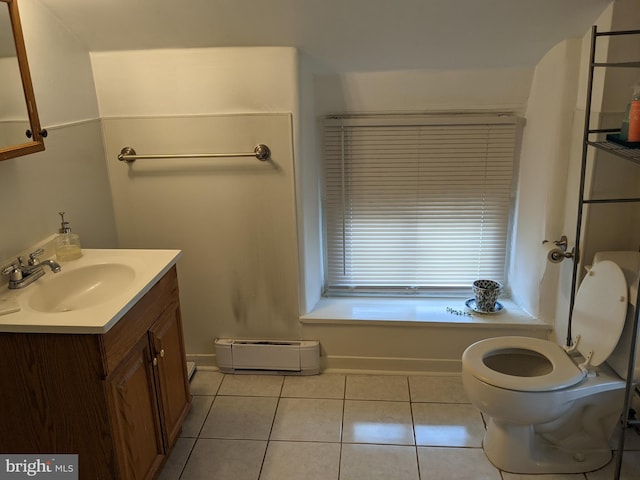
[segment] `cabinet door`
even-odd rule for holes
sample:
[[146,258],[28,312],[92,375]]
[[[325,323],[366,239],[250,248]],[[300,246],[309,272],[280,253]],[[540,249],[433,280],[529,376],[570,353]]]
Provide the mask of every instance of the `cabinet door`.
[[158,394],[167,450],[173,445],[179,433],[184,419],[190,408],[190,399],[180,311],[179,303],[174,302],[162,313],[150,330],[150,338],[157,360],[156,375],[158,387]]
[[134,480],[152,478],[165,456],[157,404],[151,351],[148,338],[144,335],[114,372],[107,379],[107,389],[109,393],[115,444],[121,479]]

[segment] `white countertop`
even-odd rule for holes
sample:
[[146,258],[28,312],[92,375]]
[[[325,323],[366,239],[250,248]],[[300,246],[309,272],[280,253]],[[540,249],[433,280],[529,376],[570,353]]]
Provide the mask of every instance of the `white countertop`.
[[[51,333],[78,334],[99,334],[107,332],[129,309],[153,287],[164,274],[168,272],[181,256],[181,250],[129,249],[83,249],[83,256],[79,259],[67,262],[59,262],[62,268],[61,272],[57,274],[52,273],[48,266],[44,266],[46,274],[27,287],[21,289],[9,290],[5,285],[0,293],[0,305],[9,306],[17,302],[18,311],[0,315],[0,332]],[[101,302],[88,307],[58,312],[50,312],[40,311],[34,308],[32,300],[50,282],[56,281],[56,277],[88,266],[101,264],[124,264],[133,270],[132,278],[120,291]],[[5,308],[7,312],[12,308]]]

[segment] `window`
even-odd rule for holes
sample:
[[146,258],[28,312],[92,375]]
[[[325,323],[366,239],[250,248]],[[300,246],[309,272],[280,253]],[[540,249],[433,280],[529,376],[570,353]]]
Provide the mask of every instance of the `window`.
[[513,199],[512,192],[517,125],[517,119],[509,115],[466,115],[330,117],[326,119],[324,130],[324,153],[325,183],[323,205],[325,228],[325,293],[465,293],[476,278],[488,278],[506,283],[507,247]]

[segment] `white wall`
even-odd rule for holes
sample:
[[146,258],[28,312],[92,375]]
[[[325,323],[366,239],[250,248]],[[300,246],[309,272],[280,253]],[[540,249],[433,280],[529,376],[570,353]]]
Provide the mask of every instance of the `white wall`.
[[[121,248],[180,248],[184,254],[178,266],[187,352],[192,355],[212,355],[215,337],[298,338],[298,259],[293,152],[295,130],[292,126],[297,110],[297,56],[294,48],[215,48],[207,49],[108,52],[91,54],[104,130],[107,157]],[[254,158],[189,160],[140,160],[130,166],[115,160],[122,147],[131,145],[139,153],[250,152],[257,143],[266,143],[272,150],[272,162],[261,163]]]
[[414,112],[440,110],[448,110],[509,109],[517,112],[522,111],[528,97],[533,69],[527,68],[501,68],[503,69],[436,71],[401,71],[316,75],[315,80],[315,98],[316,112],[318,116],[346,111],[353,112]]
[[[505,110],[524,114],[534,69],[526,68],[450,71],[421,71],[356,72],[337,74],[317,73],[311,60],[301,62],[301,130],[304,141],[304,154],[300,198],[302,217],[298,220],[304,223],[303,250],[305,283],[301,308],[303,313],[310,311],[320,299],[322,283],[322,267],[320,235],[319,178],[321,174],[321,129],[323,117],[329,113],[352,112],[364,113],[377,112],[415,112],[439,110]],[[413,371],[444,370],[459,371],[461,353],[470,343],[494,335],[517,334],[546,337],[548,331],[543,328],[519,329],[510,325],[503,329],[468,325],[456,328],[434,324],[409,326],[360,324],[331,322],[305,322],[302,326],[302,337],[320,340],[326,367],[335,368],[351,368],[367,370],[390,369]],[[311,94],[314,105],[305,104]]]
[[579,40],[568,40],[556,45],[536,66],[526,111],[526,126],[523,133],[520,162],[515,226],[509,278],[514,299],[528,312],[553,326],[555,315],[555,299],[558,286],[558,273],[565,266],[547,262],[542,247],[542,240],[559,240],[561,235],[574,233],[563,231],[565,192],[568,170],[569,155],[579,69],[581,44]]
[[292,48],[267,47],[257,48],[215,48],[110,52],[93,52],[91,58],[101,117],[171,115],[181,114],[192,115],[217,113],[290,112],[297,105],[297,83],[296,51]]
[[299,68],[298,87],[299,91],[298,112],[299,120],[296,124],[298,131],[296,146],[296,195],[298,218],[298,243],[300,263],[300,301],[299,310],[301,314],[309,312],[319,300],[323,286],[322,239],[320,184],[321,167],[320,154],[322,147],[318,136],[315,98],[314,61],[303,53],[299,53]]
[[[518,199],[512,248],[510,277],[513,296],[531,314],[556,327],[557,340],[564,343],[571,281],[571,260],[555,266],[546,262],[541,246],[543,239],[558,240],[563,233],[569,237],[570,249],[574,242],[584,105],[586,69],[585,56],[588,51],[589,31],[583,39],[574,39],[561,42],[546,54],[534,70],[492,70],[468,72],[397,72],[355,73],[340,75],[319,75],[315,77],[316,107],[318,115],[346,111],[364,112],[393,110],[400,111],[461,108],[509,108],[523,113],[526,118],[520,162]],[[613,215],[605,210],[591,216],[591,237],[585,248],[606,249],[637,248],[638,238],[638,210],[630,214],[628,206]],[[637,28],[639,11],[634,0],[619,0],[598,19],[601,31],[611,29],[613,15],[619,19],[612,28],[625,29]],[[637,172],[627,164],[613,166],[610,162],[600,168],[610,170],[603,185],[596,185],[619,191],[620,185],[627,185],[627,191],[637,191]],[[616,80],[606,84],[608,101],[620,110],[620,74],[613,74]],[[638,54],[634,46],[621,54],[616,44],[616,60],[633,59]],[[601,94],[595,93],[596,111],[600,111]],[[605,81],[603,75],[596,83]]]
[[[114,247],[116,242],[114,220],[103,150],[101,132],[89,56],[68,32],[37,0],[20,0],[19,5],[25,40],[41,124],[49,130],[49,137],[45,139],[46,151],[0,162],[0,222],[3,226],[3,234],[0,238],[0,259],[6,259],[57,231],[59,224],[58,211],[65,210],[73,228],[80,236],[85,247]],[[78,120],[93,120],[75,124]]]
[[[576,62],[576,44],[570,40],[554,48],[535,70],[526,68],[461,71],[401,71],[315,75],[313,62],[290,48],[221,48],[88,53],[37,0],[21,0],[20,5],[41,123],[51,131],[44,152],[0,163],[0,222],[13,230],[0,238],[0,258],[7,257],[57,230],[57,210],[66,210],[85,246],[182,248],[185,253],[180,270],[188,353],[210,354],[214,336],[296,337],[302,334],[297,321],[298,311],[307,312],[319,298],[321,282],[320,225],[318,193],[320,116],[330,112],[353,111],[359,112],[470,109],[508,109],[527,114],[529,137],[523,140],[523,169],[535,175],[544,174],[544,202],[539,193],[525,188],[517,216],[527,234],[516,237],[515,252],[535,267],[534,273],[521,271],[523,282],[514,289],[531,310],[545,317],[552,306],[554,285],[558,290],[557,311],[562,311],[566,298],[565,262],[558,273],[550,270],[537,254],[538,235],[550,236],[559,231],[571,235],[573,218],[579,114],[571,109]],[[266,139],[274,148],[274,163],[267,165],[224,163],[211,167],[194,160],[189,167],[175,163],[127,166],[114,159],[124,144],[136,147],[140,152],[166,148],[176,152],[240,149]],[[345,349],[344,355],[368,355],[372,352],[350,328],[322,333]],[[618,25],[637,15],[633,0],[616,0]],[[398,334],[400,329],[384,330],[375,338]],[[564,215],[554,216],[555,205],[564,203]],[[573,138],[569,145],[560,141],[560,132]],[[104,118],[104,145],[100,129],[99,116]],[[566,168],[569,172],[566,185],[559,180]]]
[[[595,205],[587,208],[582,263],[589,264],[596,251],[607,250],[637,250],[640,246],[640,209],[637,204],[614,204],[612,205]],[[601,70],[595,87],[597,93],[592,108],[594,121],[592,127],[598,125],[602,128],[619,128],[627,104],[631,100],[633,83],[640,80],[640,72],[636,69],[610,68]],[[591,150],[593,162],[590,166],[594,175],[588,184],[589,195],[595,198],[636,197],[640,187],[640,169],[637,165],[608,154]],[[637,1],[627,0],[618,0],[598,21],[598,31],[637,29],[640,22],[640,6]],[[621,36],[601,39],[597,45],[604,47],[597,51],[596,61],[627,61],[637,59],[640,48],[640,36]]]
[[2,110],[0,114],[1,121],[10,120],[28,120],[28,113],[26,107],[17,57],[5,57],[0,59],[0,83],[3,87],[0,93],[0,97],[2,101]]
[[[121,247],[167,247],[184,249],[185,255],[179,267],[187,349],[192,356],[212,354],[212,340],[218,336],[289,338],[319,334],[328,340],[333,333],[308,328],[301,334],[296,314],[312,309],[320,295],[322,274],[321,268],[319,200],[320,146],[318,134],[319,116],[331,111],[354,110],[365,111],[398,110],[468,108],[524,110],[532,73],[532,69],[504,69],[493,71],[435,72],[387,72],[333,76],[314,74],[312,61],[303,56],[300,63],[293,49],[226,48],[92,53],[91,57],[101,114],[104,119],[105,140]],[[198,166],[183,169],[174,162],[163,166],[139,163],[130,168],[114,160],[121,148],[129,144],[140,152],[217,150],[236,149],[248,141],[233,131],[247,122],[246,112],[268,122],[247,128],[251,141],[265,136],[267,124],[280,121],[277,114],[268,119],[261,112],[294,112],[290,134],[296,154],[295,173],[288,169],[286,178],[274,177],[272,187],[263,181],[271,177],[246,170],[242,173]],[[270,205],[279,204],[278,223],[266,222],[261,217],[276,218],[263,209]],[[298,302],[296,261],[303,260],[300,270],[302,291]],[[256,189],[260,206],[242,199]],[[355,341],[352,354],[365,355]],[[267,293],[279,282],[283,287],[278,293]],[[257,80],[250,65],[264,72]],[[299,212],[297,230],[294,216],[296,207]],[[297,190],[293,186],[291,173],[296,176]],[[462,85],[473,87],[461,93]],[[127,82],[121,81],[125,71]]]
[[99,117],[90,59],[87,51],[63,25],[37,0],[20,0],[19,5],[30,69],[42,126],[57,125],[96,118]]
[[[586,208],[583,220],[580,267],[577,272],[580,278],[585,274],[582,266],[590,264],[594,253],[601,250],[636,250],[640,244],[640,233],[637,229],[639,209],[632,205],[620,205],[616,207],[606,206],[597,206],[592,209]],[[582,143],[585,114],[591,31],[587,31],[582,39],[581,46],[579,75],[570,150],[564,210],[563,230],[569,238],[570,245],[575,242],[575,236],[582,151]],[[618,128],[627,99],[630,95],[632,81],[628,78],[629,72],[637,76],[637,70],[622,69],[612,73],[610,69],[595,69],[592,103],[592,128],[597,128],[601,121],[603,127]],[[626,195],[634,196],[640,186],[638,167],[611,156],[588,149],[586,195],[590,196],[592,186],[601,193],[614,193],[615,198]],[[599,31],[637,29],[640,22],[640,11],[637,0],[615,0],[595,22]],[[559,343],[566,343],[569,304],[571,291],[571,263],[563,262],[559,275],[558,288],[556,295],[555,336]],[[621,61],[637,59],[638,44],[628,43],[628,36],[625,42],[616,41],[610,42],[605,38],[598,41],[596,61]],[[596,156],[600,157],[599,164],[593,164]],[[594,172],[600,180],[593,181]]]
[[506,110],[522,113],[525,107],[530,86],[533,69],[527,68],[445,71],[422,71],[357,72],[338,74],[314,73],[314,64],[310,61],[302,62],[300,88],[302,100],[301,109],[303,144],[304,149],[299,198],[303,231],[301,235],[303,248],[303,275],[306,281],[303,285],[301,312],[306,313],[312,309],[321,297],[323,271],[321,236],[321,219],[319,203],[319,177],[321,173],[321,129],[323,117],[330,113],[351,112],[363,113],[380,112],[414,112],[440,110]]

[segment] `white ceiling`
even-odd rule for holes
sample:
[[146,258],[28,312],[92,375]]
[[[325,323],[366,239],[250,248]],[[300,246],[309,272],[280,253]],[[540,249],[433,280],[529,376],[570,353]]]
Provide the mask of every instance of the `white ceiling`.
[[612,0],[39,0],[92,51],[231,46],[294,46],[309,56],[317,67],[333,71],[373,71],[378,70],[488,68],[534,66],[549,49],[563,39],[582,36]]

